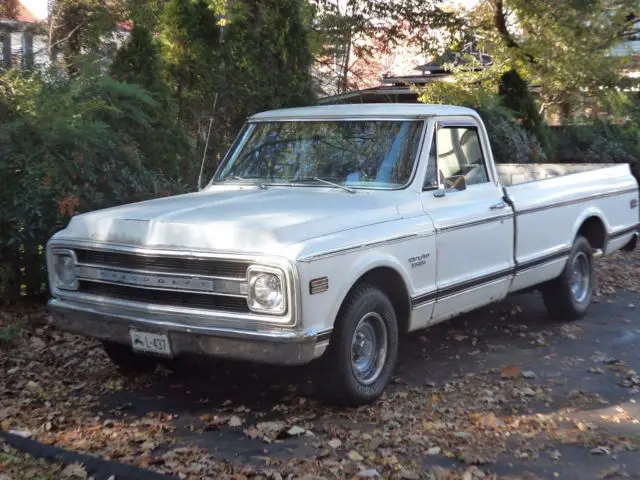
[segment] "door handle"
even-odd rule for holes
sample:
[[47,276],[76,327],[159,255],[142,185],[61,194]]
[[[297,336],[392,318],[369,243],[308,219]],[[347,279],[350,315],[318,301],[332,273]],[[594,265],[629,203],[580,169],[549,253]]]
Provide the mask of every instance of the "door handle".
[[507,205],[508,204],[504,202],[500,202],[496,204],[490,206],[490,210],[496,210],[505,208]]

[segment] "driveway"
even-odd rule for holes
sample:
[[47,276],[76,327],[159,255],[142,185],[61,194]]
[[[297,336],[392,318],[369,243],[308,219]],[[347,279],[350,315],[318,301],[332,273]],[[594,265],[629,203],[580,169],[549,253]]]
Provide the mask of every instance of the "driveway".
[[320,405],[315,399],[310,369],[269,367],[237,363],[184,361],[176,372],[162,369],[153,375],[125,378],[115,372],[98,347],[86,340],[52,331],[45,324],[24,340],[41,348],[37,362],[24,350],[1,361],[5,374],[0,412],[3,427],[45,443],[187,478],[238,478],[260,476],[264,478],[374,478],[378,475],[388,478],[558,478],[571,479],[640,478],[640,379],[636,372],[640,370],[640,262],[637,256],[617,256],[601,269],[601,294],[584,319],[573,323],[555,323],[548,320],[540,296],[533,294],[513,296],[504,302],[409,336],[403,345],[394,381],[381,400],[372,405],[355,409],[334,409]]

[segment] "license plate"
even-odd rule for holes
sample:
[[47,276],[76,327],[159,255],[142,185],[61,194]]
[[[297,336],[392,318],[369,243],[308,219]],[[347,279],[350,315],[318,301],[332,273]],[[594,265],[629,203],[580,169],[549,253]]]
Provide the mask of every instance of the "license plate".
[[158,354],[158,355],[171,356],[172,354],[168,335],[164,334],[158,334],[145,332],[134,330],[130,330],[131,341],[133,350],[138,352]]

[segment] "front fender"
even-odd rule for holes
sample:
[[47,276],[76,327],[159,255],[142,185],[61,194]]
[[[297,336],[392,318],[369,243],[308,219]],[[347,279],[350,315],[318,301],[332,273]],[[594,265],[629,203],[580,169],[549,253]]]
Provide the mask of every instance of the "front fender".
[[[398,240],[381,242],[374,245],[316,258],[301,260],[297,263],[301,286],[303,311],[302,315],[305,328],[312,328],[318,330],[328,330],[332,328],[341,306],[351,289],[364,275],[373,270],[382,267],[390,269],[397,273],[396,280],[403,282],[409,297],[435,289],[435,261],[436,257],[435,236],[432,230],[424,230],[417,233],[409,234],[405,231]],[[324,277],[328,279],[329,288],[321,293],[311,293],[309,286],[310,282]],[[420,264],[412,263],[411,258],[422,256],[426,259]]]
[[[369,272],[377,268],[390,268],[400,275],[407,291],[410,297],[412,292],[412,282],[405,266],[395,257],[388,252],[369,251],[359,257],[351,265],[343,283],[349,288],[342,288],[337,298],[335,303],[329,313],[334,322],[343,303],[349,293],[355,284],[365,275]],[[410,298],[406,300],[410,302]]]

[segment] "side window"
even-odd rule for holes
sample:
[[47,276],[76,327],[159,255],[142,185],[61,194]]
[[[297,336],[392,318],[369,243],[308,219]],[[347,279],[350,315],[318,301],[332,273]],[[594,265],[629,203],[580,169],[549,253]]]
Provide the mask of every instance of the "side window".
[[489,182],[488,176],[477,129],[473,127],[440,127],[437,133],[437,147],[438,169],[441,180],[452,176],[461,175],[465,177],[467,185],[471,185]]

